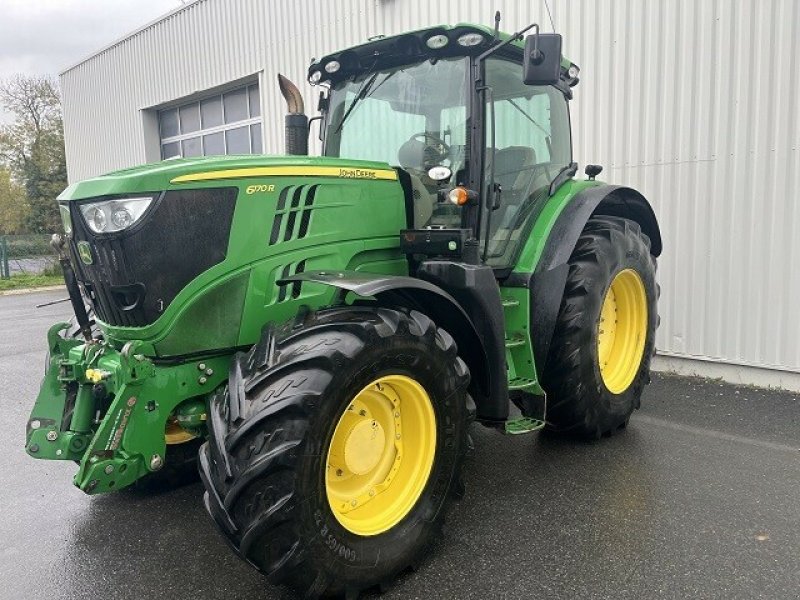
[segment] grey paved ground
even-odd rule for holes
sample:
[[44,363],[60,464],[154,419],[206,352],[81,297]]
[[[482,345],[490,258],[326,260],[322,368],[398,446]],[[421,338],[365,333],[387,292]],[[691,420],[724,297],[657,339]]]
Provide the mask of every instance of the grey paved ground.
[[[693,379],[657,376],[626,434],[595,444],[564,443],[539,436],[506,437],[475,427],[476,454],[468,466],[467,497],[453,508],[444,541],[419,572],[405,576],[384,598],[800,598],[800,398],[793,394],[755,390]],[[286,591],[267,587],[264,580],[230,553],[201,509],[199,485],[155,497],[126,493],[90,498],[70,486],[73,465],[31,460],[23,452],[24,427],[44,363],[46,326],[67,314],[67,304],[33,311],[32,304],[61,296],[62,291],[0,298],[0,457],[0,598],[60,598],[288,598]]]

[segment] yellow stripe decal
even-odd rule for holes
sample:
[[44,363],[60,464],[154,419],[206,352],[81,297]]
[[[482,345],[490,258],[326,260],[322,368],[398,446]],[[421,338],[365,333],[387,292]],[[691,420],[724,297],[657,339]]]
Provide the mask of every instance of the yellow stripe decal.
[[171,179],[172,184],[225,179],[279,176],[311,176],[381,180],[397,180],[397,174],[394,170],[384,169],[369,169],[338,167],[320,167],[287,166],[283,167],[261,167],[230,169],[183,175]]

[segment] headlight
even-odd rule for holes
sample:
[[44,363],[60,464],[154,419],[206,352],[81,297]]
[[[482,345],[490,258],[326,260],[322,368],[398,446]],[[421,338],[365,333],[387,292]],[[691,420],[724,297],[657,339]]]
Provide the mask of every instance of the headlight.
[[136,197],[110,200],[80,205],[80,209],[90,229],[96,233],[111,233],[123,230],[131,226],[140,219],[153,200],[149,197]]
[[446,35],[442,34],[437,34],[430,37],[426,40],[426,44],[429,48],[434,50],[443,48],[449,43],[449,39]]
[[67,235],[71,235],[72,231],[71,216],[69,206],[64,204],[59,204],[59,208],[64,230]]
[[476,46],[484,42],[484,37],[480,34],[472,32],[473,33],[467,33],[460,36],[457,41],[459,45],[466,47]]
[[325,71],[332,74],[336,72],[340,69],[340,63],[334,60],[329,62],[325,65]]

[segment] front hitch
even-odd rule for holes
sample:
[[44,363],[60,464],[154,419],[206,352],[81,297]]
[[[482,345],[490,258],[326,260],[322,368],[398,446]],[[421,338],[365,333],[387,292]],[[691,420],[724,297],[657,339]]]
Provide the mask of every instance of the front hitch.
[[166,460],[166,444],[165,433],[168,421],[183,422],[194,431],[200,429],[205,415],[205,396],[226,380],[229,357],[220,357],[174,365],[157,365],[138,351],[141,345],[138,341],[130,342],[119,352],[106,342],[94,340],[90,343],[62,338],[60,334],[68,325],[60,322],[47,333],[51,358],[27,427],[26,451],[33,458],[76,461],[80,464],[73,483],[89,494],[111,491],[130,485],[138,479],[163,467]]

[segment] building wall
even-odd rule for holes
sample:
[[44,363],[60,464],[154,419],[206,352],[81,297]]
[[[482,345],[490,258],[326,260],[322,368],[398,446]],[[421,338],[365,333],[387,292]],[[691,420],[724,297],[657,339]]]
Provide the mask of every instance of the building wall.
[[[656,340],[660,352],[669,358],[686,358],[778,370],[776,382],[800,374],[800,239],[794,228],[800,224],[800,4],[795,0],[550,0],[557,29],[564,35],[565,54],[583,69],[572,108],[576,161],[605,165],[602,179],[637,187],[651,200],[662,224],[665,252],[659,264],[661,326]],[[544,2],[464,0],[428,3],[420,0],[200,0],[182,8],[62,74],[69,177],[72,181],[159,158],[154,108],[239,80],[260,80],[266,152],[281,153],[284,105],[275,83],[278,71],[301,83],[310,59],[380,34],[391,34],[432,24],[462,21],[490,23],[497,7],[503,12],[502,29],[509,31],[535,20],[550,30]],[[314,88],[301,84],[309,107],[316,105]]]

